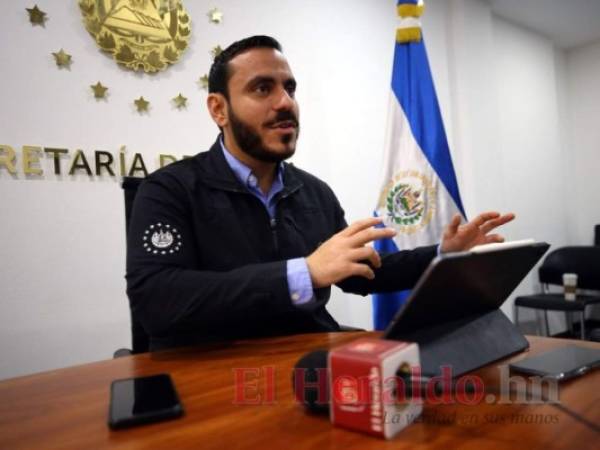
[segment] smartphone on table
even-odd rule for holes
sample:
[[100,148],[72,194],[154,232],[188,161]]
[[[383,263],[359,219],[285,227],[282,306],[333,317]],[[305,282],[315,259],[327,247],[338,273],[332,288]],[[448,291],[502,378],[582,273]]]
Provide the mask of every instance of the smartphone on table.
[[184,411],[175,387],[169,374],[160,374],[156,375],[115,380],[111,383],[108,425],[112,429],[119,429],[142,424],[177,418],[183,415]]
[[560,381],[565,380],[582,375],[600,366],[600,349],[595,349],[584,347],[571,345],[528,357],[520,361],[508,365],[512,371],[533,375],[546,377]]

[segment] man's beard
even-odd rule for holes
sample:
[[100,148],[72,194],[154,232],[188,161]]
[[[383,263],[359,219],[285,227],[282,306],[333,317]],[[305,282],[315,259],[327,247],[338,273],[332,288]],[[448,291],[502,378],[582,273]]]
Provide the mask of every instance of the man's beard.
[[[274,151],[265,146],[261,137],[254,128],[247,124],[237,117],[229,104],[228,109],[232,133],[238,145],[242,151],[257,160],[270,163],[278,163],[291,157],[295,152],[295,143],[289,146],[284,152],[280,153]],[[297,140],[299,133],[299,123],[295,114],[291,111],[279,111],[275,118],[270,124],[283,121],[290,120],[296,124],[295,132]],[[293,133],[282,135],[281,142],[288,145],[294,137]]]

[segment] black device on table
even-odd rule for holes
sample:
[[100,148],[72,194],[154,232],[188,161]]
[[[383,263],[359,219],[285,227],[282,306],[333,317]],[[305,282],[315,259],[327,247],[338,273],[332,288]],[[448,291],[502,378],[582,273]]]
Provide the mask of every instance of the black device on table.
[[119,429],[137,425],[176,418],[182,415],[184,411],[171,377],[167,374],[159,374],[151,376],[114,380],[111,384],[111,392],[108,425],[113,429]]
[[600,366],[600,349],[594,349],[571,345],[565,347],[553,350],[529,357],[509,365],[511,371],[540,376],[562,381],[578,376],[582,375]]

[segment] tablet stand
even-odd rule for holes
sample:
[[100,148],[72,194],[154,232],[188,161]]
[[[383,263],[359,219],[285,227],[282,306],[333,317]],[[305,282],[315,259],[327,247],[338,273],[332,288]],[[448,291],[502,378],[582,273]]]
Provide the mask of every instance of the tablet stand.
[[434,325],[404,334],[400,331],[395,333],[394,340],[402,340],[419,343],[422,374],[426,376],[435,376],[440,374],[442,366],[449,365],[452,369],[452,375],[456,377],[475,369],[528,348],[528,342],[520,331],[504,314],[499,308],[484,313],[456,320]]

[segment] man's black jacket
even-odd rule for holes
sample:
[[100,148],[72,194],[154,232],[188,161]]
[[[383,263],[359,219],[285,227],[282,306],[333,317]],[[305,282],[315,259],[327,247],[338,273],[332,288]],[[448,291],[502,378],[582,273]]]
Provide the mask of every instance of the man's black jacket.
[[[127,289],[133,313],[149,335],[151,350],[206,341],[284,334],[338,330],[339,326],[325,308],[331,288],[317,289],[313,301],[300,307],[292,305],[287,283],[286,260],[310,255],[320,244],[347,226],[342,208],[328,185],[308,173],[285,163],[283,190],[278,194],[275,220],[271,221],[265,206],[239,182],[227,164],[218,139],[209,151],[172,164],[151,174],[141,185],[134,204],[128,236],[127,269]],[[359,277],[350,277],[337,285],[345,291],[363,295],[412,287],[435,254],[435,247],[425,247],[410,251],[403,251],[382,257],[383,264],[372,281]]]

